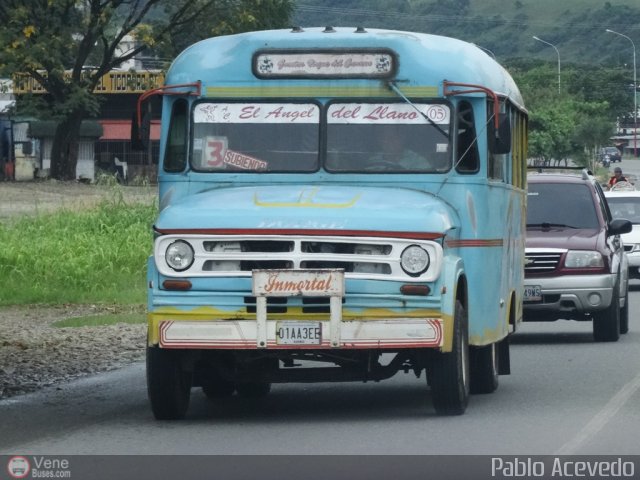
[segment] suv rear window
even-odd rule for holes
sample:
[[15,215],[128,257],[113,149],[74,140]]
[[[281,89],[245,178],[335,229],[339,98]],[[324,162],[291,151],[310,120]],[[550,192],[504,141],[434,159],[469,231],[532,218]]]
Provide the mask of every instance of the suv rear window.
[[563,226],[580,229],[596,229],[600,228],[591,190],[586,184],[535,183],[531,182],[528,186],[527,227]]

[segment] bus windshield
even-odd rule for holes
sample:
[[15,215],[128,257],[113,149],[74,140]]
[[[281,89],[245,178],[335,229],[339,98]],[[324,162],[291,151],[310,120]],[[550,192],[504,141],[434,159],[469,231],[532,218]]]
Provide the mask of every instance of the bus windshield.
[[319,128],[320,110],[318,105],[309,103],[300,104],[286,103],[212,103],[204,102],[195,105],[193,123],[193,145],[191,159],[192,168],[197,171],[219,172],[224,171],[245,172],[308,172],[317,170],[319,163]]
[[203,102],[196,105],[193,114],[193,142],[191,160],[192,168],[197,171],[214,172],[310,172],[318,170],[320,159],[325,158],[325,169],[337,173],[345,172],[396,173],[415,172],[424,173],[449,171],[451,164],[450,144],[447,136],[451,117],[449,106],[442,104],[372,103],[333,103],[326,107],[326,155],[320,155],[321,112],[319,105],[312,103],[219,103]]
[[402,173],[407,172],[442,172],[450,169],[451,159],[449,141],[447,137],[450,121],[450,110],[448,105],[437,104],[377,103],[332,103],[327,110],[327,154],[326,167],[329,171]]

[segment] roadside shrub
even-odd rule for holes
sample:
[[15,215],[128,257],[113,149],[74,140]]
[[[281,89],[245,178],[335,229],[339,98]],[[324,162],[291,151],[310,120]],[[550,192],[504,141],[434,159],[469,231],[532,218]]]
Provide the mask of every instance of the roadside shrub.
[[119,184],[117,177],[114,173],[103,170],[98,170],[95,176],[95,185],[108,186],[112,187]]
[[80,212],[61,210],[54,213],[24,218],[8,225],[0,225],[0,305],[38,303],[141,303],[145,302],[146,262],[152,248],[152,237],[150,228],[157,211],[156,205],[127,204],[120,195],[115,195],[113,199],[104,201],[95,208]]

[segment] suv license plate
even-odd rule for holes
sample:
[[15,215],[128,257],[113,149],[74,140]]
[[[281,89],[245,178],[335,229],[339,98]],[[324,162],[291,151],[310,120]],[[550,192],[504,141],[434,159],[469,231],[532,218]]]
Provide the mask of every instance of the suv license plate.
[[276,343],[280,345],[320,345],[322,340],[322,323],[320,322],[285,321],[276,322]]
[[541,287],[537,285],[533,286],[527,285],[524,288],[524,295],[523,302],[538,302],[542,301]]

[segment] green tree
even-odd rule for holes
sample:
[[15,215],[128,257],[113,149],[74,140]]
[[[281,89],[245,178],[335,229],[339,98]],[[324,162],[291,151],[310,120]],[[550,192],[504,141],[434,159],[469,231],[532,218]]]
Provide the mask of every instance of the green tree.
[[545,164],[549,164],[553,159],[557,162],[566,161],[573,150],[571,140],[576,119],[577,113],[572,102],[565,100],[541,106],[530,112],[530,135],[529,152],[532,157],[543,160]]
[[594,164],[597,152],[601,146],[608,144],[610,138],[614,132],[614,123],[611,118],[604,114],[608,109],[606,102],[592,102],[578,101],[567,96],[566,98],[556,102],[538,106],[530,112],[530,137],[529,152],[532,157],[540,159],[549,164],[553,159],[557,163],[564,160],[565,166],[570,157],[574,163],[596,170]]
[[597,153],[601,147],[610,144],[610,138],[614,132],[614,127],[610,119],[602,115],[603,105],[598,103],[593,102],[580,104],[579,120],[574,128],[572,141],[575,146],[573,160],[580,165],[590,168],[592,171],[596,171],[596,167]]
[[554,160],[558,163],[571,158],[574,163],[594,169],[595,154],[601,146],[607,144],[614,131],[615,121],[628,107],[629,100],[625,98],[625,92],[620,88],[611,88],[609,85],[620,81],[620,70],[608,71],[603,68],[589,75],[585,68],[569,66],[563,71],[563,86],[560,95],[557,90],[557,73],[551,64],[532,65],[528,64],[520,64],[511,70],[521,90],[530,114],[529,129],[529,153],[531,157],[547,164]]
[[154,45],[153,52],[164,58],[173,58],[188,46],[204,38],[258,30],[264,30],[291,27],[290,20],[293,9],[293,0],[216,0],[212,6],[207,9],[206,14],[197,16],[193,21],[188,29],[180,29],[173,32],[165,38],[163,42],[159,42]]
[[[221,32],[227,33],[264,25],[275,26],[287,26],[293,0],[1,0],[0,5],[0,18],[4,19],[0,33],[0,76],[18,73],[29,75],[41,84],[47,94],[24,99],[23,104],[41,118],[57,120],[58,124],[51,151],[51,176],[60,179],[75,179],[78,132],[82,119],[98,115],[100,107],[98,99],[93,92],[101,77],[127,60],[152,47],[168,52],[166,45],[178,37],[193,41]],[[116,53],[118,45],[126,35],[134,35],[139,42],[136,48],[122,54]],[[205,29],[193,28],[206,22],[211,28]]]

